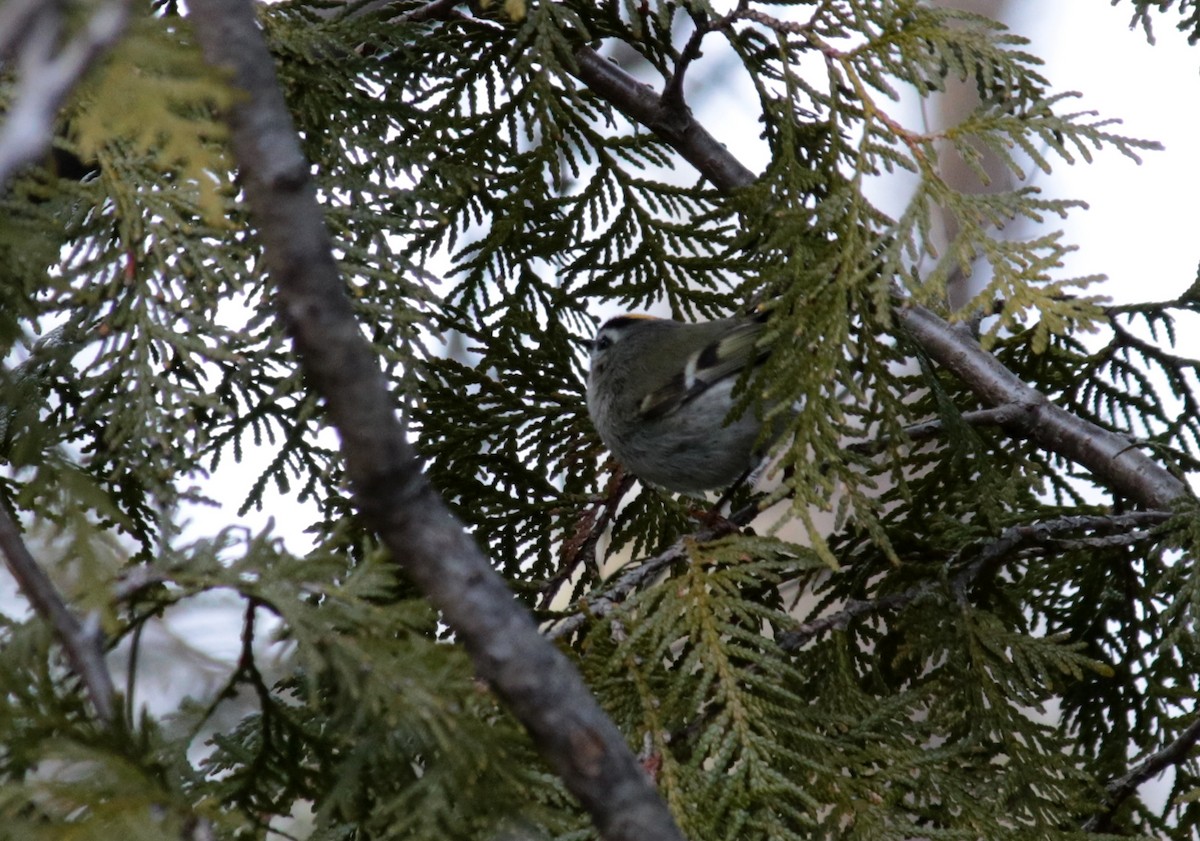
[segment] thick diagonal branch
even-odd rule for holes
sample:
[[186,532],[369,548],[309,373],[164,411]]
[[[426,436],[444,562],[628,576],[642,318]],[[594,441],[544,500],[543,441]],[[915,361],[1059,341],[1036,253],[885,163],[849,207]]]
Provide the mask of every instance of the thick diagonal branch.
[[541,637],[530,615],[520,607],[498,573],[427,482],[396,415],[396,409],[377,358],[362,335],[335,264],[331,242],[300,145],[249,0],[192,0],[189,5],[197,36],[208,62],[230,72],[242,96],[228,115],[235,154],[253,219],[261,237],[266,268],[278,289],[283,316],[307,374],[325,400],[339,434],[357,508],[449,624],[470,653],[477,669],[530,732],[537,746],[592,816],[602,836],[613,841],[682,838],[666,807],[619,732],[591,696],[577,671],[551,642]]
[[1026,411],[1012,414],[1002,425],[1008,432],[1034,441],[1046,449],[1089,469],[1100,482],[1149,508],[1167,508],[1187,492],[1186,484],[1140,450],[1128,438],[1098,426],[1071,413],[1055,404],[1041,392],[1025,383],[975,341],[924,307],[898,307],[899,321],[913,341],[928,355],[964,382],[979,397],[992,406],[1014,405],[1023,407]]

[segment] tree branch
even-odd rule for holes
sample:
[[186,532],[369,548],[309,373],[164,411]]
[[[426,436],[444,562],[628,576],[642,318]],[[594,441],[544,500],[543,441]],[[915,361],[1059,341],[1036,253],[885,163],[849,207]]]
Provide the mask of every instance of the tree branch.
[[106,724],[113,724],[115,690],[104,656],[103,638],[99,628],[89,623],[83,626],[71,612],[50,579],[33,558],[6,509],[0,505],[0,549],[5,557],[6,564],[36,613],[51,626],[65,652],[72,671],[82,681],[99,719]]
[[30,27],[47,4],[42,0],[8,0],[0,9],[0,62],[7,62],[11,54],[25,38]]
[[728,534],[737,527],[746,525],[761,512],[757,504],[753,503],[733,513],[727,518],[680,539],[659,555],[646,559],[617,577],[611,584],[600,591],[579,600],[579,610],[564,617],[544,634],[549,639],[557,639],[573,633],[590,619],[602,618],[612,612],[634,591],[655,577],[670,564],[686,557],[688,545],[706,542]]
[[[957,418],[960,422],[969,426],[1008,426],[1026,412],[1025,407],[1018,404],[1004,404],[991,408],[964,412]],[[910,442],[921,442],[935,437],[944,431],[945,423],[940,419],[935,418],[906,427],[903,431]]]
[[19,169],[37,160],[50,146],[54,120],[68,93],[96,59],[118,39],[127,22],[130,0],[110,0],[98,6],[82,31],[60,48],[58,44],[62,27],[62,10],[57,3],[39,2],[34,9],[26,0],[20,0],[0,10],[0,58],[15,51],[19,81],[0,133],[0,191]]
[[[894,308],[897,319],[910,338],[931,358],[961,379],[976,395],[993,407],[1020,406],[1024,412],[1013,412],[1004,428],[1087,468],[1101,482],[1149,508],[1166,508],[1189,493],[1186,484],[1139,450],[1127,439],[1068,412],[1022,381],[970,337],[924,307],[903,303]],[[750,184],[756,177],[690,116],[664,107],[659,96],[587,47],[580,47],[574,53],[578,66],[578,78],[627,117],[653,130],[720,189],[727,192]]]
[[1088,468],[1100,481],[1150,508],[1165,508],[1188,493],[1186,485],[1141,451],[1127,438],[1091,423],[1059,407],[1040,392],[1022,381],[977,343],[923,307],[905,306],[897,310],[902,326],[921,349],[964,382],[984,401],[994,406],[1009,404],[1024,407],[1024,412],[1014,413],[1004,428],[1036,442],[1047,449]]
[[[949,584],[951,594],[958,600],[966,599],[966,588],[1021,547],[1052,542],[1061,543],[1063,534],[1080,531],[1108,534],[1157,525],[1169,519],[1169,511],[1140,511],[1121,514],[1099,515],[1073,515],[1036,523],[1016,525],[1003,530],[996,538],[980,547],[969,547],[970,553],[979,552],[973,560],[967,561],[968,549],[961,550],[946,562],[946,569],[954,573]],[[848,600],[840,610],[797,626],[779,636],[778,645],[786,651],[795,651],[827,631],[846,628],[852,619],[906,606],[943,587],[942,579],[931,579],[906,590],[872,599]]]
[[1200,741],[1200,715],[1181,732],[1177,738],[1160,750],[1152,754],[1124,775],[1110,782],[1106,787],[1106,801],[1102,812],[1089,818],[1082,827],[1085,832],[1102,832],[1106,830],[1109,818],[1115,810],[1145,782],[1157,776],[1169,767],[1187,758],[1193,749]]
[[399,17],[398,21],[411,23],[437,19],[446,17],[455,7],[461,4],[464,0],[432,0],[432,2]]
[[574,532],[563,544],[563,560],[557,572],[541,586],[542,597],[538,605],[539,609],[548,609],[560,587],[570,579],[579,567],[589,564],[599,567],[596,558],[596,550],[600,539],[615,516],[621,501],[636,482],[636,477],[619,469],[612,478],[604,498],[582,514]]
[[[961,423],[971,426],[1005,426],[1011,423],[1021,414],[1025,413],[1025,407],[1014,404],[1006,404],[997,407],[964,412],[957,418]],[[907,443],[919,443],[937,437],[945,430],[946,423],[938,417],[907,426],[902,431],[902,440]],[[874,455],[886,450],[892,439],[889,435],[866,440],[853,442],[845,447],[847,451],[865,455]]]
[[685,75],[692,62],[701,56],[702,41],[712,29],[704,12],[697,10],[689,10],[694,26],[694,30],[680,53],[672,73],[666,81],[661,98],[662,103],[669,109],[678,113],[686,113],[687,109],[683,89]]
[[649,128],[670,144],[690,163],[721,190],[728,192],[750,184],[757,178],[700,125],[686,109],[672,107],[649,87],[638,82],[613,63],[587,47],[578,47],[574,53],[578,78],[628,118]]
[[613,841],[641,839],[683,839],[668,810],[612,721],[604,714],[567,658],[538,633],[535,623],[426,480],[396,416],[395,407],[375,354],[360,332],[332,254],[332,244],[300,146],[250,0],[190,0],[191,18],[207,61],[232,73],[235,86],[245,94],[226,116],[252,216],[259,230],[267,272],[278,287],[281,311],[305,371],[325,400],[339,435],[357,507],[391,553],[437,608],[471,655],[477,669],[529,731],[535,744],[591,815],[602,836]]

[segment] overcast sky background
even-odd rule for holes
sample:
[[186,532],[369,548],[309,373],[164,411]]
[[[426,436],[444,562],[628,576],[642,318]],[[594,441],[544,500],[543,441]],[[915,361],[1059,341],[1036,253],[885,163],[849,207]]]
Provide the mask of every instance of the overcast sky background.
[[1107,274],[1106,292],[1119,302],[1176,298],[1194,281],[1200,254],[1200,218],[1195,203],[1200,191],[1200,45],[1191,48],[1182,34],[1173,29],[1178,13],[1155,16],[1157,45],[1148,44],[1141,30],[1129,30],[1132,4],[1125,1],[1115,8],[1105,0],[1060,0],[1027,2],[1011,4],[1023,12],[1011,27],[1032,39],[1032,52],[1047,59],[1046,74],[1059,89],[1081,91],[1081,106],[1123,120],[1119,133],[1162,142],[1165,151],[1144,153],[1141,166],[1108,149],[1091,164],[1058,168],[1044,186],[1058,195],[1086,199],[1090,209],[1073,214],[1064,227],[1070,240],[1081,246],[1067,264],[1070,274]]

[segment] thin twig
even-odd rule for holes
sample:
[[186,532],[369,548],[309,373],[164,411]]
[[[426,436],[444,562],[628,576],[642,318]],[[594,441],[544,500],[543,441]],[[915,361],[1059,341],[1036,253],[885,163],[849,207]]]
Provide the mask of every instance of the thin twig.
[[[988,426],[1006,427],[1011,424],[1018,423],[1024,414],[1028,411],[1028,407],[1015,404],[1007,404],[996,407],[965,412],[958,416],[957,421],[967,425],[979,427]],[[931,439],[943,433],[947,423],[939,417],[907,426],[902,430],[903,440],[910,443],[917,443]],[[856,442],[844,447],[847,451],[863,455],[873,455],[884,451],[891,440],[890,435],[870,440]]]
[[[1004,427],[1020,420],[1029,408],[1019,404],[1004,404],[996,407],[965,412],[958,416],[957,421],[969,426],[997,426]],[[946,424],[942,419],[933,419],[906,427],[904,433],[911,442],[923,441],[935,437],[943,432]]]
[[115,692],[113,682],[104,659],[103,636],[95,622],[81,624],[70,610],[50,579],[33,558],[13,521],[4,507],[0,505],[0,547],[8,567],[36,613],[50,624],[65,652],[72,671],[82,681],[99,719],[107,725],[113,722]]
[[581,81],[630,119],[649,128],[669,143],[719,189],[729,191],[751,184],[757,177],[736,159],[686,111],[679,111],[665,106],[660,96],[651,88],[638,82],[610,61],[587,46],[575,49],[576,74]]
[[402,15],[390,22],[399,22],[410,23],[431,20],[444,19],[457,6],[462,4],[463,0],[433,0],[424,6]]
[[1125,774],[1106,785],[1106,795],[1103,811],[1089,818],[1082,827],[1085,832],[1105,832],[1110,817],[1120,804],[1135,792],[1141,784],[1157,776],[1168,768],[1187,758],[1193,749],[1200,741],[1200,714],[1169,745],[1150,755]]
[[813,31],[810,24],[797,21],[789,21],[769,15],[764,12],[747,7],[740,10],[737,15],[738,19],[749,20],[758,23],[774,32],[796,35],[808,35]]
[[752,503],[731,514],[729,518],[721,520],[679,540],[662,553],[642,561],[624,572],[599,592],[580,599],[578,610],[562,618],[544,633],[548,639],[556,639],[573,633],[589,620],[602,618],[612,612],[634,591],[657,576],[661,571],[671,564],[686,557],[689,546],[717,539],[748,523],[761,512],[757,504]]
[[130,646],[125,684],[124,709],[124,719],[127,725],[132,725],[135,713],[136,682],[141,654],[141,643],[146,625],[146,621],[138,621],[134,623],[130,641]]
[[270,710],[272,703],[270,691],[255,660],[253,647],[257,610],[262,608],[278,615],[278,611],[270,604],[258,597],[248,597],[243,616],[239,657],[223,686],[214,694],[202,713],[196,719],[189,733],[188,742],[193,741],[224,702],[237,697],[239,686],[247,682],[251,685],[259,701],[263,720],[262,725],[264,744],[270,741]]
[[548,609],[559,588],[572,577],[577,569],[590,563],[598,567],[595,553],[600,539],[612,521],[623,498],[636,482],[636,477],[623,471],[618,471],[613,478],[603,500],[582,515],[573,536],[564,541],[563,548],[564,561],[557,572],[542,585],[542,597],[538,605],[538,609]]
[[709,25],[705,14],[700,11],[691,11],[691,17],[694,24],[694,29],[679,56],[671,76],[666,81],[661,97],[662,102],[667,108],[680,112],[687,112],[683,89],[685,74],[692,62],[701,56],[701,47],[703,39],[713,29]]
[[[1137,529],[1164,522],[1171,516],[1167,511],[1143,511],[1106,515],[1073,515],[1036,523],[1009,527],[981,548],[977,546],[960,550],[946,562],[946,570],[957,570],[949,584],[950,593],[958,601],[965,600],[967,589],[1020,547],[1060,541],[1056,536],[1073,531],[1118,531],[1124,529]],[[906,590],[873,599],[848,601],[834,613],[799,625],[780,635],[777,642],[784,651],[795,651],[826,631],[846,628],[852,620],[862,616],[879,614],[887,610],[909,605],[945,586],[941,579],[930,579]],[[966,557],[976,552],[975,559],[968,562]]]

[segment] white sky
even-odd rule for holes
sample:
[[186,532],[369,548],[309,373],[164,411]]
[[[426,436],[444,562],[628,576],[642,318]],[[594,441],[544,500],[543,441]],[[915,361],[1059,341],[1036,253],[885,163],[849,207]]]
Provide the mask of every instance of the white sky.
[[1200,233],[1195,203],[1200,189],[1200,47],[1189,47],[1183,35],[1173,29],[1178,13],[1155,15],[1157,45],[1149,45],[1140,29],[1129,31],[1132,3],[1125,1],[1115,8],[1105,0],[1030,0],[1012,5],[1025,13],[1011,26],[1033,40],[1032,52],[1047,59],[1046,75],[1060,89],[1082,92],[1081,107],[1124,120],[1114,131],[1163,143],[1165,151],[1144,153],[1141,167],[1112,150],[1104,152],[1090,165],[1055,168],[1052,189],[1061,196],[1083,198],[1091,209],[1072,215],[1065,226],[1069,240],[1081,246],[1068,265],[1071,276],[1103,272],[1110,279],[1105,291],[1120,303],[1175,298],[1193,282],[1200,259]]

